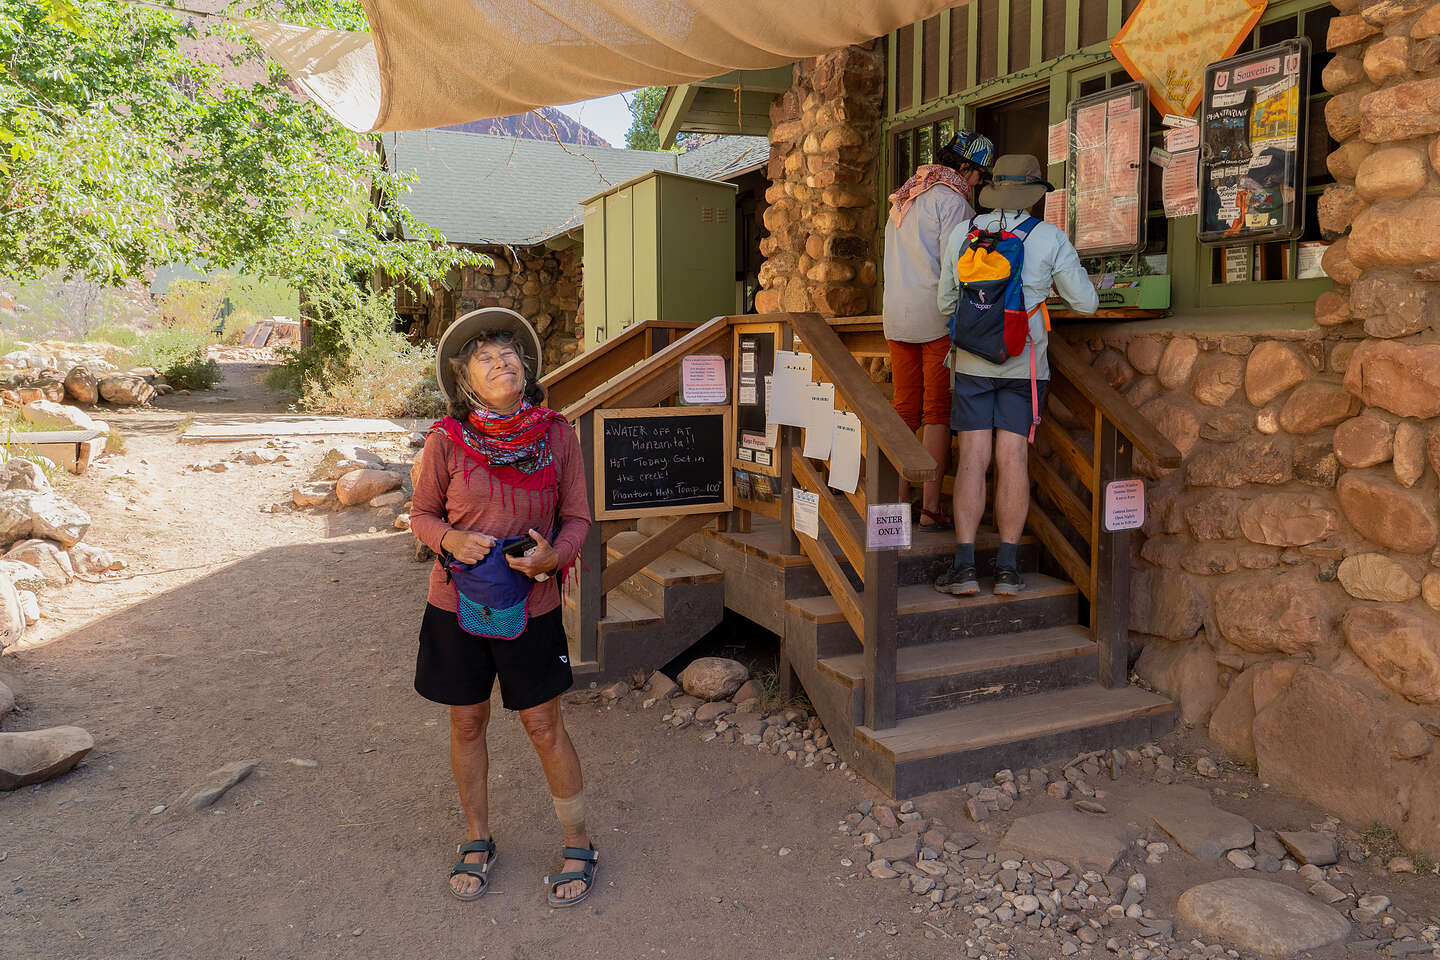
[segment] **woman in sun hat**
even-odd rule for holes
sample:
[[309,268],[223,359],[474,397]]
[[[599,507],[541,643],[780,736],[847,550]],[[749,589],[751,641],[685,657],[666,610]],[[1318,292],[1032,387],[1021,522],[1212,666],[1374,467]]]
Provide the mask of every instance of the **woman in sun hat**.
[[562,415],[542,405],[539,384],[541,353],[538,335],[520,314],[498,307],[466,313],[446,330],[437,349],[437,376],[448,403],[448,415],[432,426],[422,452],[411,516],[412,532],[441,556],[430,574],[428,600],[421,627],[414,686],[423,697],[449,706],[450,759],[469,833],[447,883],[460,900],[476,900],[488,890],[497,856],[488,811],[486,730],[490,717],[490,695],[497,677],[505,709],[515,711],[539,756],[564,835],[562,872],[544,878],[552,906],[571,906],[586,898],[592,889],[598,857],[586,831],[580,762],[563,722],[558,698],[573,684],[557,579],[575,562],[591,522],[579,441]]

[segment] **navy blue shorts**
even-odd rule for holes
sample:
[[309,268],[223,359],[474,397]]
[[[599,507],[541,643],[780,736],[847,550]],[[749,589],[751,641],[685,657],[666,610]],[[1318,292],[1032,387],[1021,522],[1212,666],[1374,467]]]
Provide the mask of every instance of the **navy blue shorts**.
[[[1029,379],[993,378],[955,373],[952,389],[951,430],[958,431],[1003,430],[1028,437],[1032,423],[1032,408],[1031,385]],[[1037,380],[1038,409],[1043,412],[1048,380]]]

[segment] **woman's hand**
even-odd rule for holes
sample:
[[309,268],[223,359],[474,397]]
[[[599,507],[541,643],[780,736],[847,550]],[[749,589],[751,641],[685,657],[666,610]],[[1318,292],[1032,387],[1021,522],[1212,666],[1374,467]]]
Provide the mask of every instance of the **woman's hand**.
[[451,530],[446,532],[442,538],[442,547],[461,563],[472,564],[480,562],[489,552],[496,542],[494,538],[482,533],[470,531]]
[[527,532],[536,543],[536,547],[523,557],[506,556],[506,559],[510,567],[532,578],[554,571],[558,565],[558,554],[554,547],[537,531],[532,529]]

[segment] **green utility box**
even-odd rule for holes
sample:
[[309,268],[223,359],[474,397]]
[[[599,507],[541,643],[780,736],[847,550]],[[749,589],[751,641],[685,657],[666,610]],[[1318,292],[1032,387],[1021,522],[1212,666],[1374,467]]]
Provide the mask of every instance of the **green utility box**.
[[584,277],[585,349],[589,349],[636,322],[662,318],[668,321],[706,321],[715,316],[737,314],[735,185],[656,170],[630,180],[584,200]]

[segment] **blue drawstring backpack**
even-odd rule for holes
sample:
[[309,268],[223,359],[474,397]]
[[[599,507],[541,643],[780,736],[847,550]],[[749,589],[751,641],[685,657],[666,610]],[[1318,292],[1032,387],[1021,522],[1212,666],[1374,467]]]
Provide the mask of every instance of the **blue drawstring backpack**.
[[456,590],[458,619],[463,630],[471,635],[499,639],[516,639],[524,630],[528,622],[528,602],[535,580],[509,567],[503,549],[526,538],[522,536],[499,539],[482,560],[474,564],[463,564],[446,553],[444,565],[449,579]]

